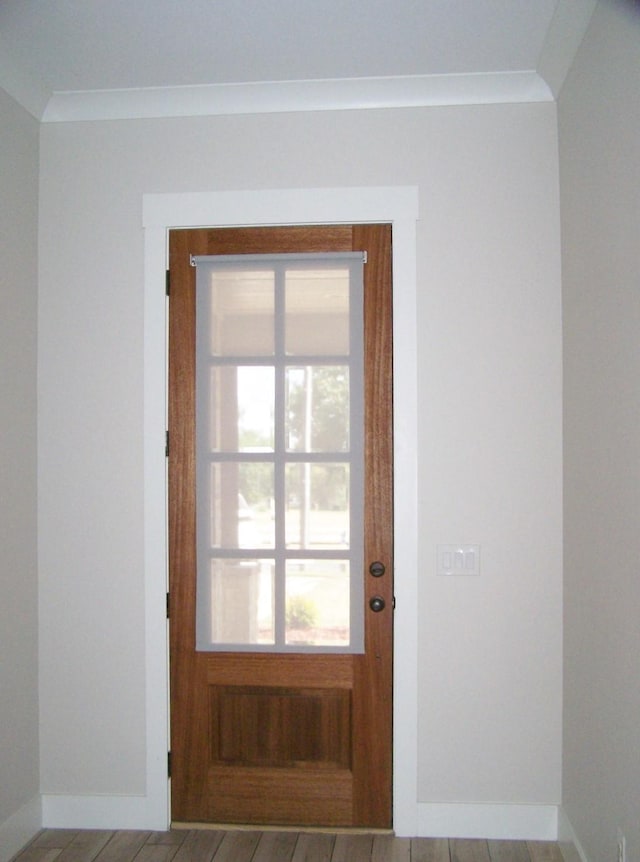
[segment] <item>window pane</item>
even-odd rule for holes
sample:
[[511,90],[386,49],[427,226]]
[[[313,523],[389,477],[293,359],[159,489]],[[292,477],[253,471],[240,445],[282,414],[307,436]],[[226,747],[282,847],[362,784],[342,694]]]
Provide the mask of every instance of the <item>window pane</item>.
[[[231,549],[240,548],[273,548],[275,540],[274,522],[272,509],[274,476],[273,464],[257,462],[228,463],[210,463],[209,501],[199,496],[198,504],[202,513],[208,508],[210,547]],[[236,501],[235,508],[232,501]]]
[[346,365],[318,366],[290,367],[286,368],[286,427],[288,451],[319,452],[345,452],[349,450],[349,369]]
[[271,355],[274,351],[274,273],[271,269],[248,271],[230,269],[211,272],[209,297],[211,318],[210,323],[210,353],[216,356],[254,356]]
[[287,270],[286,277],[285,310],[285,352],[290,355],[347,355],[349,351],[349,268],[325,268],[316,270]]
[[287,465],[286,472],[286,547],[307,549],[316,548],[349,548],[349,464],[326,464],[300,463]]
[[291,645],[322,646],[348,646],[350,638],[349,631],[350,581],[348,561],[326,560],[288,560],[286,570],[286,644]]
[[231,560],[223,559],[210,560],[209,597],[199,596],[198,643],[204,647],[213,644],[273,644],[275,639],[274,616],[274,560],[262,559]]
[[208,424],[210,451],[247,452],[274,451],[274,367],[248,366],[219,366],[210,368],[209,409]]
[[[196,257],[196,345],[197,649],[247,651],[361,651],[363,640],[362,564],[363,532],[363,492],[362,254],[351,253],[334,255],[252,255]],[[313,559],[290,559],[309,554]]]

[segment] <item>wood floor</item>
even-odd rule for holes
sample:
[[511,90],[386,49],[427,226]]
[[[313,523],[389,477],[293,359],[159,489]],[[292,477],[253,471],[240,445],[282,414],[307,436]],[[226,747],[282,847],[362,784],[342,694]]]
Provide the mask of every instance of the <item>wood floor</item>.
[[389,835],[308,833],[212,829],[194,830],[173,830],[166,832],[120,831],[81,831],[45,829],[15,858],[15,862],[132,862],[253,862],[564,862],[557,843],[538,842],[412,838],[395,838]]

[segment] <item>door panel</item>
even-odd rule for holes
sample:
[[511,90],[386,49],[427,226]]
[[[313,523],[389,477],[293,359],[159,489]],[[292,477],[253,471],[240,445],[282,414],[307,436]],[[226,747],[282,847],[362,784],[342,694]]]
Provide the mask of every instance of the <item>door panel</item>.
[[[391,227],[383,225],[179,230],[170,232],[169,399],[169,536],[172,781],[172,816],[175,821],[386,827],[391,826],[392,555]],[[190,255],[357,251],[367,251],[364,279],[365,443],[365,654],[324,654],[208,653],[195,651],[196,548],[195,437],[195,272]],[[369,562],[382,561],[385,573],[377,577],[368,573]],[[375,612],[368,606],[372,598],[381,598],[384,608]]]

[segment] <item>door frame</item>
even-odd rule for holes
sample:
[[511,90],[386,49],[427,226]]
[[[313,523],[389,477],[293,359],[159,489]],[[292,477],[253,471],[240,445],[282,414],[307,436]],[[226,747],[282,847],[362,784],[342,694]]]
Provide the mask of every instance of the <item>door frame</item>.
[[418,834],[417,772],[418,768],[417,701],[418,637],[417,582],[418,563],[417,406],[416,223],[418,216],[418,189],[412,186],[355,188],[271,190],[153,194],[143,195],[144,259],[144,515],[146,794],[142,808],[146,822],[138,828],[166,829],[170,822],[170,789],[167,777],[167,753],[169,742],[168,680],[169,676],[166,607],[167,571],[167,484],[164,452],[167,409],[166,386],[166,340],[167,308],[164,290],[169,228],[384,222],[393,225],[393,334],[394,438],[394,587],[396,602],[394,629],[394,726],[403,730],[393,736],[393,827],[398,835]]

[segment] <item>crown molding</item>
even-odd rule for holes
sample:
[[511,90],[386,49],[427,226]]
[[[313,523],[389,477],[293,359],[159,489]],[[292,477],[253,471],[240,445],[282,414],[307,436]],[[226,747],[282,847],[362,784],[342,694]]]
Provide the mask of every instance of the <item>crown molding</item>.
[[535,71],[505,73],[383,77],[254,83],[241,83],[155,88],[67,92],[53,92],[41,117],[43,123],[150,118],[370,109],[553,101],[553,95],[548,85]]

